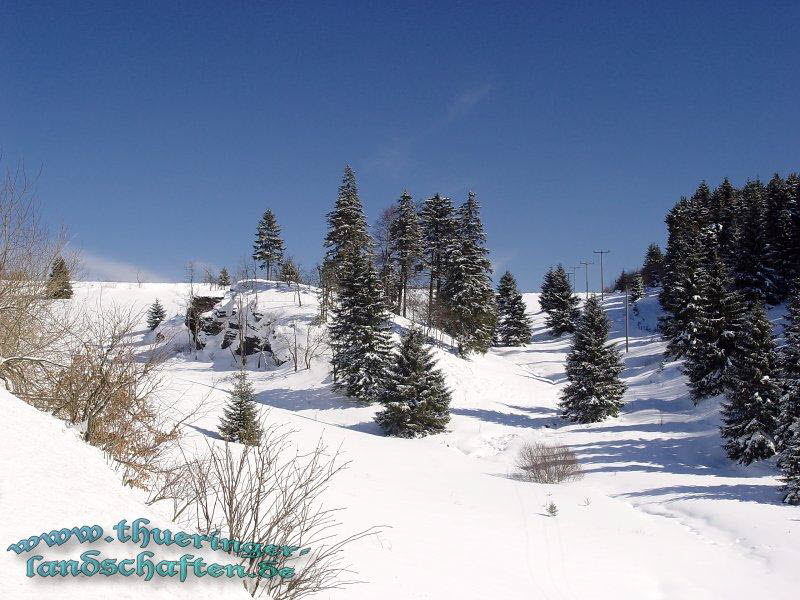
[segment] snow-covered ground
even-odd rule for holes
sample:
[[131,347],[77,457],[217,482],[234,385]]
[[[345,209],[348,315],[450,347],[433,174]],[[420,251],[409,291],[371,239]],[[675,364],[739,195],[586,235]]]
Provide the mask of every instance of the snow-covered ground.
[[[800,584],[800,508],[781,505],[773,463],[742,467],[730,464],[720,447],[717,404],[711,400],[695,408],[689,400],[677,364],[662,362],[663,345],[655,332],[659,306],[653,296],[640,301],[640,315],[631,317],[630,352],[625,355],[626,404],[620,417],[592,425],[569,425],[557,417],[558,393],[563,384],[568,338],[554,339],[545,332],[535,293],[525,295],[536,328],[532,343],[522,348],[501,348],[465,361],[443,348],[435,351],[453,392],[451,431],[442,435],[412,440],[385,438],[371,419],[378,407],[358,406],[331,391],[325,360],[295,374],[289,364],[265,369],[251,365],[251,376],[269,421],[289,423],[297,432],[298,443],[311,446],[321,435],[331,446],[341,445],[352,466],[337,479],[327,496],[329,506],[342,506],[342,533],[385,524],[385,531],[348,546],[348,558],[364,583],[348,589],[321,594],[320,598],[366,600],[450,599],[684,599],[795,598]],[[96,451],[75,439],[74,432],[6,394],[2,399],[0,537],[8,543],[44,529],[150,515],[137,494],[122,488]],[[24,579],[24,559],[5,552],[2,568],[11,597],[86,597],[147,591],[148,595],[243,597],[236,581],[132,583],[120,578],[75,582]],[[233,355],[209,348],[197,354],[177,354],[168,363],[169,397],[189,405],[208,395],[208,413],[187,431],[189,440],[213,436],[226,398],[224,379],[234,367]],[[172,318],[163,328],[175,336],[171,344],[187,339],[182,319],[188,289],[185,284],[91,284],[76,285],[75,303],[133,303],[144,309],[158,296]],[[514,455],[522,443],[534,440],[553,440],[576,449],[587,475],[582,480],[558,485],[541,485],[512,479]],[[258,294],[259,309],[284,323],[310,320],[317,308],[313,293],[304,294],[302,309],[284,287],[268,284]],[[624,342],[624,310],[619,296],[605,299],[615,343]],[[552,501],[559,509],[556,517],[549,516],[543,507]],[[397,331],[409,323],[397,318]]]

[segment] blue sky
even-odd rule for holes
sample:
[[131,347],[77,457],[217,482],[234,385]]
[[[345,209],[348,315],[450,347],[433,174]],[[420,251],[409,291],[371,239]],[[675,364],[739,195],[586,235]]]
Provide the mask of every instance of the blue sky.
[[[716,185],[725,175],[739,185],[748,178],[800,170],[800,2],[393,3],[387,2],[248,3],[218,2],[6,2],[0,5],[0,140],[7,166],[23,159],[30,173],[39,173],[36,191],[50,223],[66,225],[94,274],[123,277],[139,271],[152,280],[181,280],[188,260],[233,270],[249,252],[257,220],[267,206],[276,212],[290,253],[308,269],[320,259],[325,213],[331,208],[345,163],[353,164],[370,222],[407,187],[418,200],[440,191],[460,202],[472,188],[480,198],[495,267],[514,271],[523,289],[536,289],[548,264],[593,259],[592,250],[608,250],[607,274],[637,265],[649,241],[664,242],[664,212],[682,195],[691,193],[702,178]],[[599,284],[599,270],[592,270],[592,287]]]

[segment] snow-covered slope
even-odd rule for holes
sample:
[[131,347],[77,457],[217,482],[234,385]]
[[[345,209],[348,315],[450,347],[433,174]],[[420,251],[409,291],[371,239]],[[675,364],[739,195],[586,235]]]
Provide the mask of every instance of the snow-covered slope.
[[[6,547],[23,539],[56,529],[98,524],[107,532],[123,518],[130,522],[139,517],[150,519],[152,527],[170,528],[174,533],[182,529],[152,508],[145,506],[141,494],[122,486],[120,478],[98,450],[81,441],[76,431],[68,428],[60,421],[35,409],[7,392],[0,389],[0,535],[3,551],[0,555],[0,599],[135,599],[142,597],[180,599],[215,598],[244,599],[249,597],[239,581],[204,578],[200,580],[191,578],[182,583],[159,577],[147,582],[137,577],[105,577],[97,574],[87,581],[84,577],[26,577],[26,560],[38,554],[46,561],[78,559],[81,553],[93,549],[101,550],[103,558],[133,558],[141,549],[132,544],[99,542],[80,544],[74,539],[61,546],[48,547],[43,542],[33,550],[18,555]],[[208,562],[227,563],[226,557],[207,550],[191,551],[197,555],[203,555]],[[173,559],[183,553],[156,547],[148,547],[157,554],[155,559]]]
[[[762,596],[779,599],[796,597],[800,551],[800,510],[780,504],[773,464],[734,467],[720,450],[715,402],[693,408],[676,364],[660,362],[663,346],[654,330],[659,309],[653,296],[640,301],[640,316],[632,316],[630,352],[626,356],[627,401],[621,417],[593,425],[570,425],[557,418],[558,393],[564,381],[564,361],[570,339],[554,340],[544,329],[536,294],[525,294],[536,327],[532,343],[523,348],[500,348],[465,362],[443,347],[435,351],[453,392],[451,431],[439,436],[410,440],[383,437],[371,419],[378,408],[359,406],[332,392],[324,359],[295,374],[289,364],[248,365],[261,403],[270,409],[265,418],[294,426],[300,444],[312,445],[321,435],[332,445],[341,444],[352,464],[327,494],[329,505],[342,507],[343,533],[379,524],[390,526],[383,533],[348,547],[348,558],[364,583],[354,588],[322,594],[320,598],[365,600],[460,599],[742,599]],[[235,358],[210,346],[197,354],[177,354],[168,364],[173,398],[188,403],[209,394],[209,412],[189,433],[199,439],[214,433],[225,396],[223,379],[234,368]],[[530,484],[510,479],[515,452],[526,440],[555,440],[577,450],[587,474],[581,481],[557,485]],[[145,307],[158,295],[170,314],[180,314],[187,289],[179,284],[118,284],[113,288],[88,283],[77,287],[76,299],[93,304],[100,296]],[[266,286],[258,293],[258,310],[287,322],[309,322],[317,308],[313,293],[303,297],[303,307],[281,286]],[[611,295],[605,303],[614,326],[613,342],[622,343],[623,326],[621,298]],[[164,326],[181,337],[182,315]],[[558,506],[558,515],[550,518],[543,508],[550,501]],[[30,513],[41,518],[48,510],[42,506]],[[397,318],[397,331],[409,324]]]

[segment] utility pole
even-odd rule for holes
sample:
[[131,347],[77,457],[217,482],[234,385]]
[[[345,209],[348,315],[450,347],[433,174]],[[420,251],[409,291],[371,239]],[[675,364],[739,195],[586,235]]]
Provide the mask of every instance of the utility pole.
[[625,352],[628,353],[629,351],[629,298],[628,285],[626,281],[625,286]]
[[588,300],[589,294],[589,288],[588,267],[589,265],[593,265],[595,263],[591,262],[583,261],[579,261],[581,265],[583,265],[585,270],[585,274],[586,296],[586,300]]
[[566,268],[569,270],[567,274],[572,276],[571,284],[572,282],[573,290],[577,285],[576,272],[579,267],[572,266]]
[[604,298],[604,287],[603,264],[603,255],[611,252],[607,250],[605,251],[594,251],[594,253],[600,255],[600,263],[601,285],[601,303]]

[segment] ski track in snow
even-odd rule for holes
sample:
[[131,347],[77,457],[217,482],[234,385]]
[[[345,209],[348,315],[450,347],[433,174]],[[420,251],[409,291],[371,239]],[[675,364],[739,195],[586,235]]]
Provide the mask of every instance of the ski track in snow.
[[[288,423],[297,430],[298,445],[313,444],[320,435],[334,448],[340,444],[352,464],[332,486],[327,499],[331,506],[342,506],[343,533],[382,523],[390,529],[348,547],[348,558],[365,584],[318,595],[327,600],[489,599],[710,600],[767,596],[773,599],[795,598],[800,580],[800,509],[781,505],[774,462],[744,467],[730,464],[719,445],[717,400],[692,406],[677,363],[662,363],[663,344],[654,332],[660,310],[653,294],[638,302],[640,315],[631,315],[630,351],[625,357],[626,403],[620,417],[591,425],[574,425],[558,418],[558,393],[565,383],[564,364],[570,336],[553,339],[544,328],[536,294],[524,294],[535,327],[531,344],[521,348],[497,348],[466,361],[439,347],[435,354],[453,392],[452,419],[447,434],[416,440],[385,438],[372,420],[377,407],[359,406],[331,391],[325,361],[296,374],[286,365],[268,370],[251,369],[251,375],[268,420]],[[207,396],[207,414],[189,429],[188,442],[213,438],[226,396],[224,379],[235,368],[230,355],[207,348],[196,357],[178,354],[168,362],[170,389],[165,400],[187,407]],[[583,480],[557,485],[542,485],[511,480],[515,453],[523,443],[534,439],[566,444],[576,451],[586,472]],[[91,284],[76,285],[75,303],[134,303],[143,309],[158,297],[169,313],[164,330],[185,341],[181,315],[189,287],[184,284]],[[21,525],[1,534],[4,540],[45,527],[8,489],[27,484],[12,444],[0,454],[6,482],[0,493],[3,515],[26,512]],[[302,309],[295,306],[289,291],[270,283],[259,292],[259,308],[283,322],[313,315],[317,305],[313,293],[304,294]],[[623,304],[619,295],[610,295],[604,304],[612,324],[611,343],[624,344]],[[119,490],[107,481],[101,492],[109,518]],[[225,588],[214,587],[216,597],[243,597],[230,581]],[[183,584],[162,583],[147,593],[158,598]],[[38,588],[42,598],[64,589],[57,584]],[[543,508],[550,500],[558,506],[558,516],[550,517]],[[51,434],[59,444],[72,435],[68,430]],[[90,581],[92,589],[102,596],[106,582]],[[406,319],[396,318],[398,327],[408,327]],[[99,509],[89,506],[86,521]],[[24,420],[17,427],[33,426]]]

